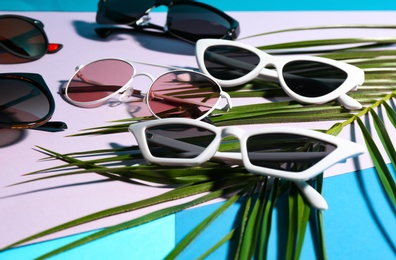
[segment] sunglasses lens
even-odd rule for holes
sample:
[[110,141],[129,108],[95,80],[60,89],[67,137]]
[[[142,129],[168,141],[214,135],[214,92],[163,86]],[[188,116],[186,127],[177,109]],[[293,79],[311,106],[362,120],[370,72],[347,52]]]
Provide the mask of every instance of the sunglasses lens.
[[206,49],[204,53],[204,60],[205,66],[208,72],[214,77],[218,79],[225,80],[231,80],[239,78],[247,74],[253,70],[260,62],[260,58],[254,53],[244,49],[236,47],[228,46],[213,46]]
[[47,50],[48,42],[46,37],[41,30],[32,23],[19,18],[11,17],[4,17],[0,19],[0,33],[1,37],[0,46],[0,63],[8,63],[9,59],[11,59],[10,54],[14,55],[22,59],[27,59],[31,60],[39,58],[45,54]]
[[247,141],[247,149],[250,162],[256,166],[280,170],[296,172],[300,172],[314,165],[337,148],[332,144],[308,137],[291,134],[275,133],[273,134],[261,134],[249,137]]
[[30,82],[16,78],[0,78],[0,124],[12,125],[17,124],[28,124],[42,121],[50,117],[51,111],[51,102],[49,97],[37,86]]
[[175,71],[173,72],[169,72],[159,77],[152,85],[147,96],[147,102],[150,109],[154,114],[161,118],[172,117],[179,117],[198,118],[208,113],[216,104],[220,98],[220,88],[213,80],[199,73],[184,71]]
[[167,22],[168,31],[172,34],[183,39],[194,42],[204,38],[222,38],[227,35],[231,25],[229,21],[222,16],[206,8],[194,5],[193,3],[183,4],[178,4],[176,3],[169,7]]
[[284,67],[282,74],[286,84],[292,91],[302,96],[309,97],[319,97],[330,93],[339,87],[347,79],[347,73],[340,69],[330,65],[319,62],[307,61],[295,61],[287,63]]
[[215,137],[215,133],[206,129],[189,125],[177,124],[171,124],[164,126],[157,126],[146,129],[146,137],[151,154],[156,157],[163,158],[192,158],[196,157],[204,151],[206,147],[208,147]]
[[129,24],[134,22],[141,18],[151,7],[155,6],[155,1],[150,0],[138,1],[112,0],[107,0],[105,1],[100,1],[98,7],[96,18],[96,22],[100,24]]
[[71,80],[70,80],[66,89],[66,94],[70,100],[77,102],[93,102],[107,97],[122,88],[132,77],[134,73],[134,68],[127,62],[120,60],[107,59],[109,60],[102,60],[93,62],[79,69],[75,74]]

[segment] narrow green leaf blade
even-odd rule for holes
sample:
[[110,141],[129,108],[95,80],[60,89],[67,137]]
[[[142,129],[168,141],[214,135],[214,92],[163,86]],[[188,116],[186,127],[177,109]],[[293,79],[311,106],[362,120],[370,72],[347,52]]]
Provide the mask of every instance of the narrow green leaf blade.
[[303,197],[299,191],[297,200],[298,206],[298,232],[296,244],[295,251],[294,259],[298,260],[300,257],[306,232],[306,229],[308,224],[310,212],[311,209],[309,204],[307,203]]
[[[199,194],[210,191],[214,186],[214,182],[208,182],[206,183],[198,184],[194,186],[183,186],[169,191],[163,194],[156,196],[143,200],[119,206],[108,209],[84,216],[38,233],[11,244],[0,250],[4,250],[30,241],[39,238],[73,227],[99,219],[118,214],[131,211],[150,206],[174,200]],[[224,182],[219,186],[218,182],[216,185],[220,190],[225,187],[232,186],[232,182],[236,185],[246,185],[246,178],[241,178],[234,181],[228,182]]]
[[383,186],[391,202],[396,205],[395,183],[389,182],[391,174],[380,152],[370,134],[363,123],[359,117],[356,117],[356,120],[363,134],[369,152],[373,161],[375,168]]
[[242,187],[234,187],[221,190],[214,191],[188,202],[179,205],[173,206],[153,212],[129,221],[106,228],[88,236],[61,247],[45,254],[36,259],[45,259],[85,244],[94,240],[96,240],[114,233],[130,228],[161,218],[199,204],[212,200],[221,196],[225,196],[236,191]]
[[261,227],[259,243],[258,253],[259,259],[266,259],[267,257],[268,248],[271,229],[272,223],[273,210],[277,199],[280,194],[279,189],[279,179],[275,179],[272,185],[269,199],[266,201],[262,216],[261,223]]
[[206,218],[200,223],[188,234],[184,237],[182,241],[180,241],[174,249],[169,253],[165,259],[171,260],[177,258],[188,245],[200,234],[216,219],[223,213],[240,198],[241,194],[237,194],[235,195],[234,195],[230,198],[217,209]]
[[[377,131],[378,136],[379,136],[383,146],[385,149],[391,161],[394,168],[396,169],[396,153],[395,148],[393,145],[392,140],[389,135],[387,130],[383,122],[377,114],[373,109],[370,109],[370,113],[373,119],[374,124]],[[388,178],[393,176],[387,176],[388,180],[390,183],[394,182],[393,178],[390,179]]]

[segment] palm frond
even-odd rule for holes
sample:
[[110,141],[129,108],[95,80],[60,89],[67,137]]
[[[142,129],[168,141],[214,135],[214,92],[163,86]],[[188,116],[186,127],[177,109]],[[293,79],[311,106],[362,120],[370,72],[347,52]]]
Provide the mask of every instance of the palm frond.
[[[64,154],[37,147],[51,159],[64,161],[63,165],[28,174],[33,175],[40,173],[51,174],[31,180],[36,181],[48,178],[56,178],[76,174],[96,173],[119,181],[134,180],[175,185],[174,189],[158,196],[109,209],[86,216],[44,231],[7,246],[4,250],[50,234],[95,220],[153,205],[198,195],[198,198],[156,211],[135,219],[109,227],[42,256],[46,258],[127,228],[133,227],[220,197],[226,198],[226,202],[211,214],[201,223],[168,255],[169,260],[177,256],[204,231],[208,226],[234,203],[242,199],[244,203],[240,210],[241,218],[237,225],[219,241],[215,241],[201,257],[203,258],[227,242],[233,241],[235,245],[235,259],[250,259],[255,256],[264,260],[267,255],[274,207],[281,196],[288,196],[288,236],[285,253],[286,259],[299,259],[309,221],[313,222],[320,241],[322,258],[327,258],[323,215],[319,210],[314,213],[293,183],[277,179],[273,180],[248,173],[243,167],[232,167],[212,162],[193,168],[160,167],[143,165],[139,166],[129,166],[126,162],[143,159],[136,147],[128,147],[120,149],[108,149]],[[396,153],[392,139],[384,122],[385,115],[379,116],[376,111],[385,110],[387,118],[396,130],[396,114],[392,104],[396,96],[396,76],[392,73],[396,66],[396,51],[381,48],[396,43],[396,38],[351,38],[347,39],[332,39],[292,42],[257,47],[263,50],[274,51],[279,55],[293,53],[308,53],[351,63],[363,69],[367,75],[364,85],[350,95],[364,105],[363,109],[355,111],[346,110],[336,102],[319,105],[304,105],[290,100],[277,84],[254,81],[248,84],[226,90],[234,98],[264,97],[268,99],[284,100],[267,103],[239,106],[226,113],[216,110],[209,119],[217,126],[245,124],[260,124],[294,122],[337,121],[333,126],[322,131],[332,135],[338,135],[348,125],[356,123],[361,130],[374,165],[383,186],[389,198],[390,207],[396,207],[396,191],[395,178],[389,170],[379,147],[381,144],[390,160],[392,169],[396,168]],[[74,135],[91,135],[114,134],[127,131],[128,126],[138,121],[152,119],[151,116],[114,121],[108,125],[86,129]],[[264,33],[260,36],[303,30],[354,28],[379,28],[396,29],[396,26],[380,25],[354,25],[350,26],[304,27]],[[375,125],[375,132],[381,141],[380,145],[375,143],[361,117],[370,117]],[[340,46],[340,48],[309,51],[308,47],[327,46]],[[321,191],[323,183],[323,175],[319,175],[316,180],[317,190]],[[217,174],[220,170],[228,175]],[[225,145],[222,149],[230,148]],[[344,46],[351,43],[351,47]]]

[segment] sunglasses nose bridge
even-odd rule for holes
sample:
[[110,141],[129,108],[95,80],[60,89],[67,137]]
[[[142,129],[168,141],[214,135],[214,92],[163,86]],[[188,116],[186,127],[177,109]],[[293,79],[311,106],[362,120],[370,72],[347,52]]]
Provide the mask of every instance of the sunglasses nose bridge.
[[134,78],[139,76],[143,76],[147,77],[153,81],[154,81],[154,77],[151,75],[147,73],[137,73],[132,77]]
[[279,66],[279,62],[271,56],[270,56],[263,58],[263,62],[261,67],[264,69],[264,68],[269,69],[277,69]]
[[233,136],[237,138],[239,139],[237,140],[241,140],[241,138],[244,134],[245,132],[246,131],[238,127],[233,126],[229,126],[222,129],[221,136],[223,138],[229,136]]
[[[133,82],[135,78],[139,76],[143,76],[148,78],[152,81],[150,82],[154,82],[155,79],[149,74],[145,73],[138,73],[134,75],[133,76],[131,79],[120,91],[121,97],[120,95],[119,99],[122,103],[134,94],[134,88],[132,85]],[[141,95],[143,95],[145,96],[142,92]],[[140,94],[140,91],[139,92]]]
[[258,76],[257,77],[259,78],[267,81],[278,82],[279,80],[281,68],[277,63],[273,62],[268,62],[264,63],[260,72]]
[[149,78],[150,82],[151,80],[151,85],[153,84],[156,79],[154,77],[147,73],[138,73],[134,75],[133,78],[133,79],[137,77],[142,76],[148,78]]

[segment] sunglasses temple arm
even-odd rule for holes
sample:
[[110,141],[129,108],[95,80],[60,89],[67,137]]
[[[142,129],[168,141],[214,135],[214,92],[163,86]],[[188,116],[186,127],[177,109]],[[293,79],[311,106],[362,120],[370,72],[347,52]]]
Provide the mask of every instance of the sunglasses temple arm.
[[58,43],[49,43],[48,46],[47,50],[47,54],[51,54],[56,53],[62,49],[63,47],[63,45]]
[[[293,182],[299,189],[303,195],[311,205],[315,208],[319,210],[326,210],[328,209],[328,205],[326,201],[322,195],[315,189],[307,183],[304,181],[293,181]],[[212,158],[216,159],[230,163],[234,163],[238,165],[242,165],[242,157],[241,153],[228,152],[217,152]],[[322,155],[317,155],[322,157],[323,153],[320,154]],[[313,156],[308,156],[311,157]]]
[[224,107],[220,108],[222,110],[227,112],[233,107],[232,100],[229,94],[223,91],[219,93],[222,98],[225,98],[227,103]]
[[362,107],[362,105],[356,100],[346,94],[342,94],[337,100],[346,108],[350,110],[354,110],[361,109]]
[[36,128],[34,128],[32,129],[38,130],[50,132],[57,132],[62,131],[66,129],[67,129],[67,124],[61,121],[50,121]]
[[178,104],[189,105],[194,105],[204,107],[209,107],[209,105],[203,102],[196,101],[183,99],[183,98],[172,97],[170,96],[157,93],[156,93],[154,97],[154,98],[151,99],[158,98],[160,101],[161,99],[167,102],[170,102]]
[[162,26],[157,25],[150,23],[151,18],[150,17],[148,14],[146,14],[133,24],[131,25],[130,26],[136,29],[152,29],[156,30],[163,31],[165,32],[165,28]]
[[[93,86],[87,87],[88,86],[80,87],[68,87],[67,90],[68,93],[78,93],[96,91],[111,91],[115,92],[120,90],[123,86],[113,85],[103,85],[102,83],[94,81],[88,80],[86,80],[82,77],[78,77],[80,78],[82,82],[92,85]],[[131,96],[142,98],[146,95],[139,90],[136,90],[130,87],[125,90],[125,92],[121,91],[121,93],[126,95]],[[66,88],[62,88],[62,90],[61,94],[66,94]]]
[[[20,130],[28,129],[31,130],[38,130],[50,132],[58,132],[68,129],[67,124],[61,121],[49,121],[37,127],[33,126],[35,125],[19,126],[12,126],[11,129]],[[0,128],[10,128],[9,125],[2,125],[0,122]]]
[[133,60],[126,60],[131,63],[135,63],[145,65],[157,67],[164,68],[172,70],[176,70],[191,71],[195,72],[198,70],[188,69],[181,67],[165,65],[158,64],[146,62],[139,61]]
[[[302,194],[313,207],[319,210],[326,210],[328,209],[328,205],[324,197],[315,189],[307,183],[304,181],[293,181],[294,184],[298,187]],[[224,152],[217,152],[214,156],[213,158],[216,159],[230,163],[234,163],[238,165],[242,165],[242,157],[241,153],[237,153],[231,152],[230,153]]]
[[146,31],[147,33],[155,35],[168,36],[170,37],[170,34],[166,32],[165,31],[164,27],[161,27],[156,25],[150,24],[150,26],[141,26],[131,25],[132,28],[114,27],[107,27],[95,28],[95,31],[97,35],[101,38],[105,39],[114,33],[129,33],[135,31],[141,31],[144,29],[153,29],[161,31],[162,32],[160,32],[149,30]]
[[307,183],[304,181],[294,181],[294,183],[299,189],[303,195],[311,205],[317,209],[322,210],[326,210],[328,209],[328,205],[326,201],[322,195],[315,189]]
[[206,148],[200,146],[185,142],[173,139],[173,138],[166,137],[161,135],[154,134],[149,131],[147,131],[149,137],[147,137],[147,143],[153,143],[166,147],[177,148],[177,149],[186,151],[185,154],[195,154],[193,155],[201,154],[205,149]]

